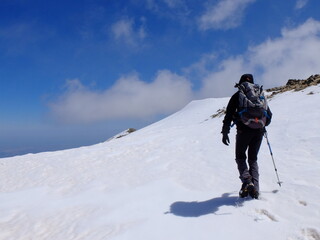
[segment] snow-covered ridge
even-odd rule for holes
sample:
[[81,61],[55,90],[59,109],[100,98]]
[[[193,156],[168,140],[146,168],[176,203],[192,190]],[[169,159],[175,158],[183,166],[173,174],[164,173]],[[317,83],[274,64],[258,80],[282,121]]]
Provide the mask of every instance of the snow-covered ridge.
[[261,184],[261,200],[242,200],[237,197],[240,184],[234,158],[234,142],[235,128],[230,132],[231,146],[227,147],[221,143],[222,116],[210,117],[227,104],[229,98],[207,99],[192,102],[176,113],[158,122],[124,137],[87,147],[62,151],[43,153],[0,159],[0,227],[0,240],[5,239],[23,240],[28,239],[39,240],[64,239],[68,240],[133,239],[191,239],[238,239],[241,235],[248,239],[296,240],[301,239],[311,240],[319,239],[320,233],[320,175],[320,148],[319,120],[320,116],[320,85],[314,85],[300,91],[288,91],[274,96],[269,103],[273,116],[272,124],[268,128],[270,142],[283,186],[278,186],[268,147],[263,142],[259,156]]

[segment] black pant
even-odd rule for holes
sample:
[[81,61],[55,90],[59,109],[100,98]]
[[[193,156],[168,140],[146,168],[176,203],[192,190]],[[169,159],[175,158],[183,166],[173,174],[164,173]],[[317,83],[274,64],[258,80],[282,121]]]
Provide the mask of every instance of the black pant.
[[[252,181],[255,186],[255,190],[259,191],[259,170],[257,160],[257,156],[259,151],[263,136],[263,132],[256,130],[252,130],[248,131],[238,130],[236,137],[236,162],[238,167],[240,178],[243,183],[246,182]],[[248,149],[248,166],[246,161],[247,157],[246,152]],[[249,164],[249,169],[248,167]]]

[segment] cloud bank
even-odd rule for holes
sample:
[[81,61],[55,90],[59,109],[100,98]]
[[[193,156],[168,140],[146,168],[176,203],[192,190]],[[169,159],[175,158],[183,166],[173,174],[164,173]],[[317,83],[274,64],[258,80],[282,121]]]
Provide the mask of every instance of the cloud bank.
[[231,93],[225,90],[230,88],[238,80],[241,74],[249,72],[254,74],[257,82],[264,85],[266,87],[270,87],[282,85],[290,78],[306,78],[315,73],[319,73],[320,65],[319,57],[320,47],[320,22],[310,19],[301,25],[293,29],[283,28],[280,38],[268,39],[264,42],[258,45],[249,47],[247,51],[241,55],[237,56],[232,56],[221,61],[218,66],[218,70],[210,73],[203,79],[203,87],[201,90],[200,96],[204,97],[217,96],[221,97]]
[[[148,83],[143,81],[135,74],[120,78],[112,87],[103,91],[98,91],[87,88],[77,79],[68,81],[68,90],[61,96],[49,105],[52,115],[61,122],[91,122],[115,119],[143,119],[154,116],[173,113],[195,98],[221,97],[230,95],[234,90],[233,86],[243,73],[253,73],[257,83],[263,84],[265,88],[283,85],[289,78],[306,78],[313,74],[319,73],[320,65],[319,57],[320,47],[320,22],[310,19],[295,28],[283,28],[280,37],[267,40],[257,45],[249,47],[243,54],[218,60],[216,55],[208,53],[204,57],[187,68],[183,69],[184,74],[179,75],[167,70],[160,70],[153,81]],[[197,70],[202,86],[196,90],[192,89],[192,83],[188,74],[194,75]],[[211,61],[219,61],[213,70]]]
[[117,119],[142,119],[152,117],[161,114],[169,114],[184,106],[188,102],[192,99],[192,94],[191,83],[184,78],[166,70],[159,71],[153,82],[148,83],[144,82],[135,74],[120,78],[111,88],[101,92],[89,89],[82,85],[80,81],[76,79],[68,81],[68,91],[56,101],[50,104],[51,112],[55,118],[62,122],[83,122],[81,123]]

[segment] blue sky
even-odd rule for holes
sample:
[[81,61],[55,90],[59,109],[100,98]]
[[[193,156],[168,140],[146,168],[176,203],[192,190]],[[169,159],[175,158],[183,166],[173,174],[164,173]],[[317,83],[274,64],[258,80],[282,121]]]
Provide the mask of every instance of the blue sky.
[[206,0],[202,1],[180,0],[80,0],[76,1],[0,0],[0,75],[1,83],[0,106],[0,156],[9,156],[17,154],[62,149],[98,143],[129,127],[140,128],[158,120],[180,109],[192,100],[210,97],[222,97],[231,95],[234,91],[233,85],[243,73],[253,73],[257,83],[263,84],[265,88],[283,85],[290,78],[305,78],[320,72],[320,2],[316,0]]

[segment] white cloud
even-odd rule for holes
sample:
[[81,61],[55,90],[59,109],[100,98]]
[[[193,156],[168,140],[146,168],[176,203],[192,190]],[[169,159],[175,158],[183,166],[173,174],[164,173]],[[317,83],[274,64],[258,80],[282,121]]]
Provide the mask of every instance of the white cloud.
[[295,9],[300,9],[304,7],[305,7],[305,6],[308,2],[310,0],[297,0],[295,7]]
[[[187,77],[183,77],[166,70],[159,71],[153,82],[148,83],[141,81],[137,75],[133,74],[119,79],[114,86],[104,91],[95,91],[83,86],[80,81],[76,79],[67,81],[68,91],[62,96],[50,105],[52,114],[62,122],[90,122],[117,119],[143,119],[162,114],[169,114],[178,110],[194,98],[200,98],[230,96],[234,91],[234,83],[239,81],[240,76],[244,73],[253,73],[256,82],[268,87],[273,87],[285,84],[288,79],[293,78],[305,79],[311,75],[319,73],[320,65],[319,57],[320,47],[320,21],[310,19],[296,28],[283,28],[280,38],[268,39],[260,44],[250,47],[243,54],[227,58],[219,61],[218,57],[213,54],[204,55],[199,62],[192,64],[189,69],[184,69],[184,74],[194,75],[197,70],[201,77],[202,87],[198,90],[192,90],[191,82]],[[212,60],[216,63],[213,71]]]
[[146,35],[145,26],[145,19],[141,17],[141,25],[135,28],[135,23],[133,19],[123,19],[118,21],[112,25],[111,30],[113,34],[115,40],[126,43],[128,45],[133,46],[137,46],[141,41],[145,39]]
[[203,76],[209,73],[210,71],[207,69],[212,69],[213,66],[217,57],[216,54],[210,53],[208,54],[203,54],[201,58],[198,62],[194,63],[190,66],[183,69],[183,72],[189,76],[194,74],[192,73],[195,73],[199,76]]
[[244,65],[245,65],[243,57],[239,56],[239,57],[230,58],[225,60],[221,62],[219,66],[220,70],[212,72],[205,77],[202,82],[203,85],[201,90],[199,91],[198,95],[200,98],[217,97],[222,97],[228,95],[232,93],[234,89],[233,87],[240,77],[244,73],[251,72],[246,70]]
[[60,121],[74,123],[74,122],[83,123],[115,119],[144,119],[162,114],[169,114],[180,109],[192,99],[191,83],[184,78],[166,70],[159,71],[154,81],[150,83],[142,82],[136,74],[124,77],[118,80],[114,86],[104,91],[97,91],[91,90],[83,86],[79,80],[75,79],[67,82],[69,87],[67,92],[57,100],[49,105],[53,116]]
[[280,80],[281,85],[290,78],[306,78],[315,73],[319,73],[320,67],[319,55],[320,49],[320,22],[310,19],[308,21],[294,29],[283,29],[281,37],[273,40],[269,40],[261,44],[250,49],[248,54],[250,58],[250,65],[255,69],[263,69],[260,76],[262,82],[269,86],[278,85]]
[[205,13],[200,17],[199,21],[199,25],[200,29],[204,30],[213,29],[229,29],[234,28],[240,25],[246,8],[249,5],[257,0],[221,0],[215,5],[209,6]]
[[243,73],[253,73],[257,82],[267,87],[272,87],[285,84],[288,79],[293,78],[305,79],[311,75],[319,73],[320,69],[320,62],[319,58],[320,46],[320,22],[310,19],[298,27],[291,29],[283,28],[281,37],[273,39],[269,39],[258,45],[250,47],[244,54],[231,57],[220,62],[218,69],[208,74],[203,80],[203,87],[200,91],[199,95],[203,97],[218,96],[224,96],[230,93],[233,83],[238,81],[240,77]]

